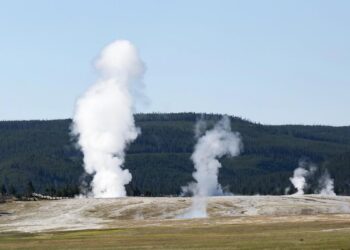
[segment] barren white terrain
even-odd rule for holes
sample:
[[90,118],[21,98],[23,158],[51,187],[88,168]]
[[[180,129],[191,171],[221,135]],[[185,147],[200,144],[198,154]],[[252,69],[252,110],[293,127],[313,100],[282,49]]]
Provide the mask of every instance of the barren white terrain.
[[190,208],[192,198],[172,197],[157,197],[153,198],[139,197],[131,197],[111,199],[103,199],[81,198],[50,201],[46,200],[38,201],[12,201],[0,205],[0,232],[31,232],[62,231],[86,229],[97,229],[125,227],[136,227],[178,224],[182,226],[191,225],[195,222],[203,225],[210,224],[270,223],[288,221],[326,221],[332,214],[332,219],[350,221],[350,197],[336,196],[304,195],[306,196],[232,196],[212,197],[208,198],[208,219],[177,219]]

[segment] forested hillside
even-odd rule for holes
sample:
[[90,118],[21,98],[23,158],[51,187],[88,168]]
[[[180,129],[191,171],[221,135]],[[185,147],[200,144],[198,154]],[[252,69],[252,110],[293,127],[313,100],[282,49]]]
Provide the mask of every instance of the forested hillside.
[[[318,164],[322,170],[325,166],[335,179],[335,191],[340,194],[350,194],[350,127],[310,126],[289,125],[281,126],[268,126],[257,124],[235,117],[231,117],[232,129],[241,133],[245,150],[239,157],[221,159],[223,167],[220,171],[220,183],[228,190],[236,194],[283,194],[286,187],[290,185],[289,178],[301,159],[308,159]],[[49,121],[8,121],[0,122],[0,181],[1,193],[24,194],[34,190],[41,193],[60,195],[73,195],[79,191],[80,184],[89,180],[83,173],[81,152],[76,148],[69,134],[70,120],[53,120]],[[180,113],[176,114],[136,114],[136,123],[142,129],[142,134],[128,149],[125,166],[132,173],[133,179],[127,188],[129,195],[178,195],[181,191],[181,187],[192,180],[193,167],[190,158],[195,142],[194,135],[194,125],[201,115],[192,113]],[[203,115],[210,125],[222,117],[219,115]]]

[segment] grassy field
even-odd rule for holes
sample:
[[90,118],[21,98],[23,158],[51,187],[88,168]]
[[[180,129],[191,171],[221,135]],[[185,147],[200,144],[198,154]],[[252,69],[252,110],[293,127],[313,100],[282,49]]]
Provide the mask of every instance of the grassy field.
[[182,227],[174,225],[168,226],[152,226],[133,228],[128,228],[101,230],[90,230],[63,232],[57,232],[30,234],[22,233],[4,233],[0,234],[0,249],[8,250],[11,249],[70,249],[350,249],[350,221],[314,221],[312,222],[288,222],[278,223],[244,224],[216,225],[212,224],[206,225],[198,225],[195,223],[191,226]]

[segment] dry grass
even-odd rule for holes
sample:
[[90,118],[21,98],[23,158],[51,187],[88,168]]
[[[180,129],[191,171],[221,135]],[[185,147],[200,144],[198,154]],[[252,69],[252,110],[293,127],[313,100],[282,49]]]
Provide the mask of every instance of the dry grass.
[[15,233],[8,233],[0,234],[0,249],[75,249],[349,249],[350,243],[350,221],[343,222],[336,220],[332,221],[291,222],[254,224],[207,225],[199,224],[194,220],[192,226],[179,227],[174,224],[167,226],[152,226],[136,228],[126,228],[102,230],[91,230],[64,232],[58,232],[31,234]]

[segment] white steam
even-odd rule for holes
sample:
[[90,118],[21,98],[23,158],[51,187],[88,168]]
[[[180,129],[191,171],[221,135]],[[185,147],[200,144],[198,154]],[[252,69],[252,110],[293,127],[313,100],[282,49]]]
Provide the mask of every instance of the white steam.
[[[311,163],[306,163],[308,162],[301,161],[298,168],[294,170],[294,175],[290,179],[290,180],[297,191],[297,192],[292,195],[302,195],[305,193],[305,189],[309,187],[307,180],[314,178],[314,175],[317,170],[317,166]],[[326,168],[325,170],[321,176],[318,180],[318,187],[315,188],[314,193],[317,193],[323,195],[329,195],[334,196],[336,195],[334,191],[334,181],[330,176]],[[289,188],[287,188],[285,192],[289,192]]]
[[308,186],[307,182],[307,178],[314,174],[317,168],[313,164],[309,165],[306,163],[302,161],[300,162],[299,163],[299,167],[296,169],[294,171],[293,177],[290,178],[290,180],[293,185],[297,191],[294,195],[303,195],[305,190]]
[[334,196],[336,195],[334,191],[334,181],[330,176],[327,170],[325,170],[325,171],[321,177],[320,176],[319,183],[319,187],[320,189],[319,194],[323,195]]
[[93,175],[92,185],[92,196],[102,198],[126,196],[125,185],[131,181],[132,177],[129,171],[122,168],[124,161],[126,146],[137,138],[140,131],[135,125],[133,116],[134,102],[132,94],[135,90],[142,89],[142,80],[145,68],[136,49],[129,41],[121,40],[117,40],[105,47],[101,53],[95,64],[96,69],[100,72],[100,78],[86,92],[77,102],[73,122],[72,133],[78,137],[78,143],[84,155],[84,167],[86,172]]
[[[192,174],[196,182],[192,183],[182,189],[185,191],[190,192],[194,195],[192,207],[186,214],[181,217],[186,218],[191,218],[206,217],[207,213],[206,209],[207,205],[206,197],[214,195],[222,195],[223,193],[221,186],[218,182],[218,175],[221,164],[217,159],[223,156],[228,155],[234,157],[240,153],[242,146],[240,136],[238,133],[231,132],[230,121],[228,117],[224,116],[214,127],[213,129],[208,131],[198,139],[194,152],[191,157],[196,171]],[[197,123],[196,128],[203,127],[203,124],[199,125]]]
[[199,120],[197,120],[197,121],[194,128],[195,138],[197,139],[202,136],[205,132],[207,128],[207,125],[203,117],[203,114]]

